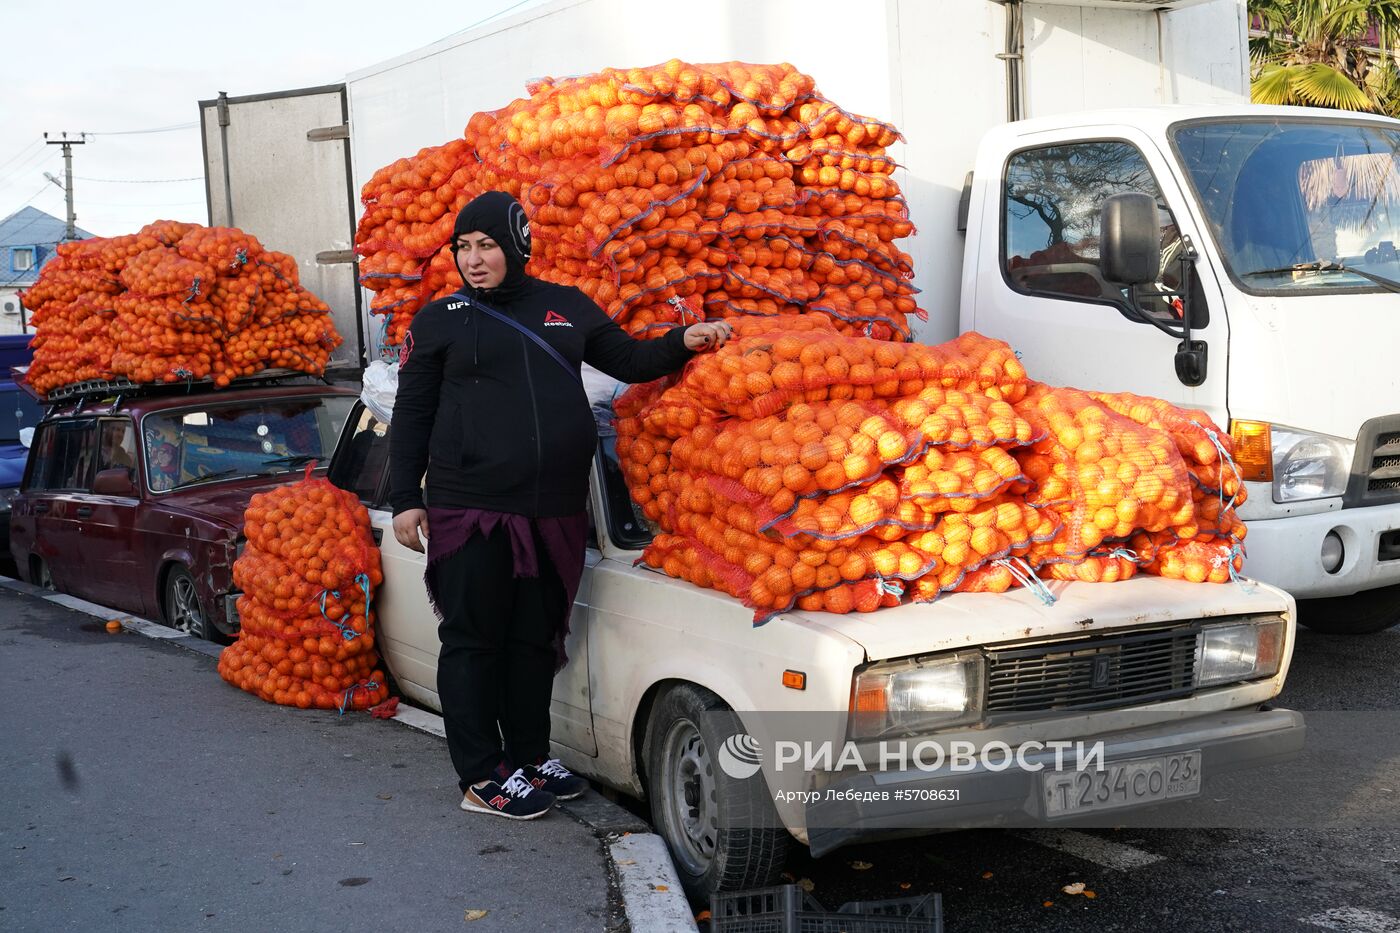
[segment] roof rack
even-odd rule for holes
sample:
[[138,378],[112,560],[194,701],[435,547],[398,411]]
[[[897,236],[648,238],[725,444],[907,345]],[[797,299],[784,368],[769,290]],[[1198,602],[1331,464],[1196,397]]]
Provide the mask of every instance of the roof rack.
[[102,380],[89,380],[57,387],[44,396],[37,395],[24,377],[28,371],[27,367],[13,367],[11,371],[17,384],[38,401],[50,407],[51,411],[59,407],[80,407],[87,402],[108,398],[151,397],[170,395],[229,391],[275,384],[288,384],[296,380],[304,384],[326,382],[324,377],[296,370],[284,369],[268,369],[249,376],[233,379],[227,387],[218,387],[212,378],[197,379],[191,378],[169,383],[136,383],[124,377]]

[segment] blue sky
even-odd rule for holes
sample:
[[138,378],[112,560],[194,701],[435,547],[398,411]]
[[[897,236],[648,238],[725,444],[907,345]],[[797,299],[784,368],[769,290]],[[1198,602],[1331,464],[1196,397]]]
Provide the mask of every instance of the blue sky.
[[[348,0],[333,4],[285,0],[244,0],[231,4],[67,0],[62,5],[0,0],[0,32],[6,39],[0,59],[0,218],[30,204],[61,218],[65,212],[63,191],[43,178],[46,171],[62,178],[60,147],[43,145],[42,133],[99,133],[74,149],[75,207],[79,226],[104,237],[129,232],[156,218],[206,222],[197,103],[226,91],[233,96],[336,83],[350,72],[431,43],[502,13],[524,10],[542,0],[413,0],[403,3]],[[192,124],[165,132],[133,132]]]

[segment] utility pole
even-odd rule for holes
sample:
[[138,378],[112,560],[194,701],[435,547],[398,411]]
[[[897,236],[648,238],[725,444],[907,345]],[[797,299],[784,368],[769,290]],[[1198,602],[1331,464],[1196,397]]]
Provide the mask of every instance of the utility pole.
[[67,219],[64,240],[71,241],[76,239],[75,223],[76,219],[74,208],[72,165],[72,146],[84,144],[86,133],[78,133],[78,139],[70,139],[68,133],[64,132],[60,139],[50,139],[47,131],[44,135],[47,144],[61,146],[65,162],[65,179],[64,184],[67,212]]

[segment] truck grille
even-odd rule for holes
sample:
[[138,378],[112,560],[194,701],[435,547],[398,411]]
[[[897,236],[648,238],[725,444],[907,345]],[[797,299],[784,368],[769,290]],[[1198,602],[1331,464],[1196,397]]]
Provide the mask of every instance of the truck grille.
[[1189,695],[1194,691],[1194,667],[1199,626],[1189,626],[1113,637],[1089,638],[1032,647],[988,652],[988,691],[985,710],[989,713],[1089,710],[1123,706]]
[[1366,422],[1358,436],[1357,450],[1345,501],[1348,506],[1375,505],[1400,500],[1400,416],[1391,416]]

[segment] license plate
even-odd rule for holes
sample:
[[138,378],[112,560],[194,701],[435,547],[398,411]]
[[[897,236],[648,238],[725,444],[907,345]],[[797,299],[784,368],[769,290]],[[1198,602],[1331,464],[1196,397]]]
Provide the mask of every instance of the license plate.
[[1053,818],[1140,805],[1198,795],[1201,788],[1201,751],[1195,750],[1159,757],[1108,761],[1102,770],[1092,768],[1081,771],[1058,771],[1042,775],[1042,786],[1047,818]]

